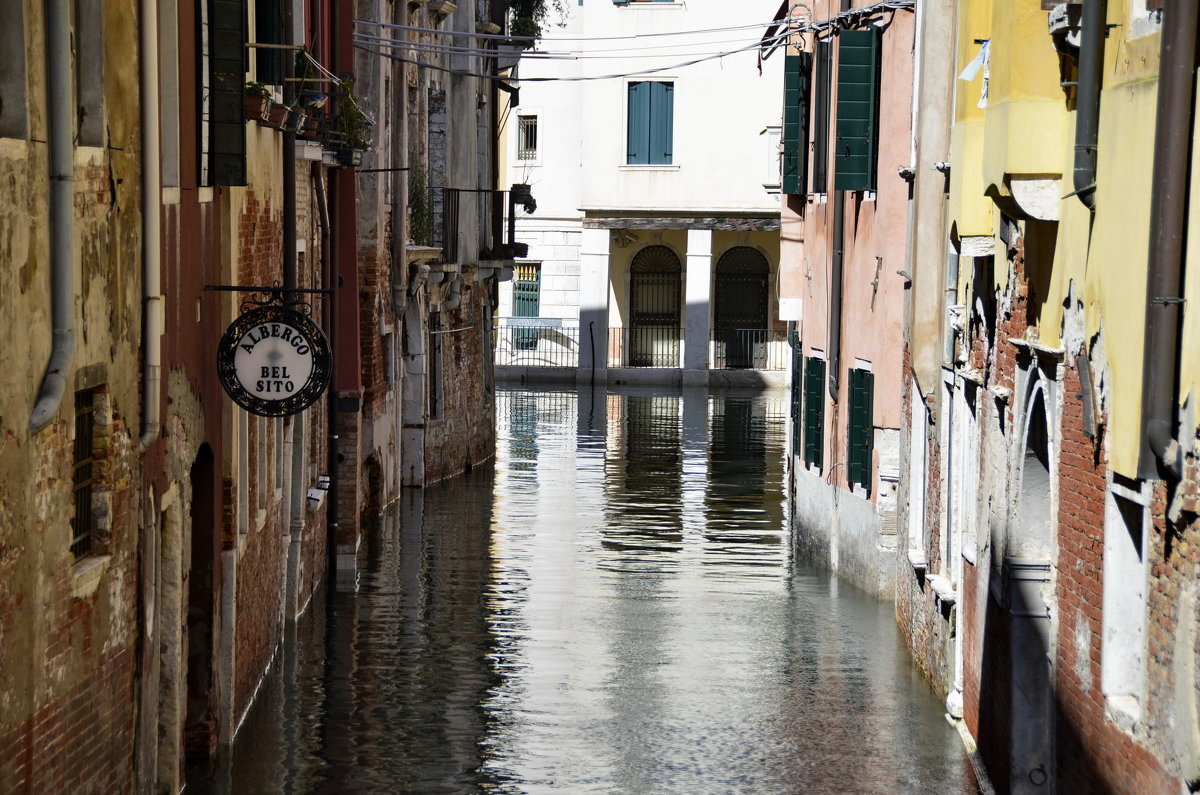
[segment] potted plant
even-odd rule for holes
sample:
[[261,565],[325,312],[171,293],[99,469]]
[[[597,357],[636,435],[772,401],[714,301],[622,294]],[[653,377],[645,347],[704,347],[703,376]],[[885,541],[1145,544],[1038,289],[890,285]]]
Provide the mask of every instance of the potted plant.
[[266,120],[271,106],[270,91],[266,85],[256,81],[246,82],[244,94],[247,119],[258,121]]
[[354,81],[347,80],[342,83],[342,92],[339,97],[338,110],[335,126],[336,138],[335,155],[339,163],[348,166],[361,164],[362,152],[370,146],[371,127],[373,123],[362,110],[354,94]]
[[278,128],[282,128],[287,119],[290,110],[286,105],[280,104],[272,104],[268,114],[266,123],[270,126]]

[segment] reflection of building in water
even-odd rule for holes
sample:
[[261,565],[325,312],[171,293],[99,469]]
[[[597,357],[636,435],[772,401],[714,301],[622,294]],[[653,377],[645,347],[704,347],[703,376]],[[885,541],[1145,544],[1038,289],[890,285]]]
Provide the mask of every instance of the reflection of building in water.
[[[604,546],[611,550],[676,552],[682,548],[681,471],[682,443],[681,400],[678,395],[637,394],[617,397],[615,406],[610,402],[610,429],[606,462],[605,494],[606,498],[606,524],[603,530]],[[637,554],[639,564],[650,563],[642,554]]]
[[785,415],[780,401],[745,395],[716,395],[711,398],[708,467],[704,529],[707,555],[719,555],[728,563],[776,566],[782,550],[784,510],[781,498],[783,474],[782,444]]

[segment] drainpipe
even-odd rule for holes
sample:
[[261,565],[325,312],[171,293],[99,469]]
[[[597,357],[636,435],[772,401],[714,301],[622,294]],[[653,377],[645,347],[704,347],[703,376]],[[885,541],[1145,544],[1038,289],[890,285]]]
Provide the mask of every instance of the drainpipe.
[[1084,0],[1081,36],[1077,93],[1073,193],[1089,210],[1094,211],[1096,179],[1098,128],[1105,44],[1107,33],[1107,0]]
[[74,273],[74,148],[73,137],[74,89],[71,61],[69,0],[46,0],[47,85],[50,195],[49,206],[51,234],[50,257],[52,349],[30,420],[30,432],[35,433],[48,425],[58,412],[72,365],[76,341],[74,319],[75,284]]
[[1182,314],[1184,238],[1187,226],[1191,152],[1191,133],[1194,123],[1193,103],[1197,49],[1198,0],[1182,0],[1166,6],[1163,19],[1152,181],[1144,353],[1145,370],[1142,387],[1142,447],[1139,459],[1139,478],[1159,479],[1159,462],[1175,480],[1181,476],[1182,453],[1174,437],[1176,382],[1180,353],[1179,336]]
[[[296,202],[296,133],[285,129],[282,136],[283,159],[282,166],[283,210],[282,235],[282,255],[283,287],[288,288],[298,288]],[[304,87],[288,81],[295,76],[296,50],[286,49],[284,53],[284,100],[295,104]],[[290,3],[281,10],[284,16],[283,25],[285,46],[293,44],[292,7]],[[284,293],[285,304],[292,305],[297,299],[297,295]]]
[[336,575],[338,497],[339,479],[337,417],[337,393],[334,379],[338,363],[336,340],[338,315],[337,310],[336,275],[330,249],[331,238],[330,219],[322,169],[319,163],[313,163],[312,174],[319,220],[321,255],[321,269],[324,288],[334,291],[326,294],[327,310],[326,328],[332,352],[330,385],[327,391],[327,464],[329,480],[329,488],[327,494],[327,578],[331,581]]
[[161,423],[161,338],[164,330],[163,299],[161,291],[161,170],[159,117],[158,40],[158,0],[140,0],[141,24],[139,34],[141,57],[140,87],[141,91],[142,169],[141,190],[142,194],[143,336],[143,416],[139,445],[143,452],[159,437]]
[[833,244],[832,251],[830,313],[829,317],[828,392],[833,401],[837,402],[839,394],[840,354],[842,323],[844,227],[845,203],[845,191],[835,189],[834,194]]

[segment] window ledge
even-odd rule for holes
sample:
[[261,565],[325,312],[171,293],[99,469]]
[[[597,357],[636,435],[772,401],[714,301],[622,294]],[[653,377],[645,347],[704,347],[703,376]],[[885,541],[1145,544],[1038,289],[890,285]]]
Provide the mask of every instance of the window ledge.
[[1122,694],[1118,695],[1105,695],[1105,717],[1116,724],[1125,731],[1132,734],[1136,723],[1140,720],[1141,712],[1141,706],[1138,698],[1130,694]]
[[951,582],[945,577],[935,575],[928,577],[928,581],[935,593],[937,597],[942,603],[953,604],[957,601],[957,594],[955,589]]
[[923,552],[915,549],[909,549],[907,555],[910,563],[914,570],[921,571],[925,571],[927,567],[927,561]]
[[109,555],[95,555],[84,558],[73,565],[72,570],[72,596],[76,599],[86,599],[94,595],[111,559]]
[[619,171],[679,171],[681,166],[673,164],[651,164],[641,165],[627,164],[619,166]]

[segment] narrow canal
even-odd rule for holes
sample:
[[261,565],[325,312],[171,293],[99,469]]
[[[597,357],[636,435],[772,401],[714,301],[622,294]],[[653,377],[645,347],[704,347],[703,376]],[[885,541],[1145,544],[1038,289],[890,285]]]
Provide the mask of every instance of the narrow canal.
[[201,788],[239,792],[524,792],[709,793],[976,791],[969,764],[940,704],[907,657],[890,606],[876,602],[792,558],[785,528],[786,398],[692,391],[682,394],[500,391],[496,466],[406,497],[366,539],[359,592],[314,605],[272,670],[230,756]]

